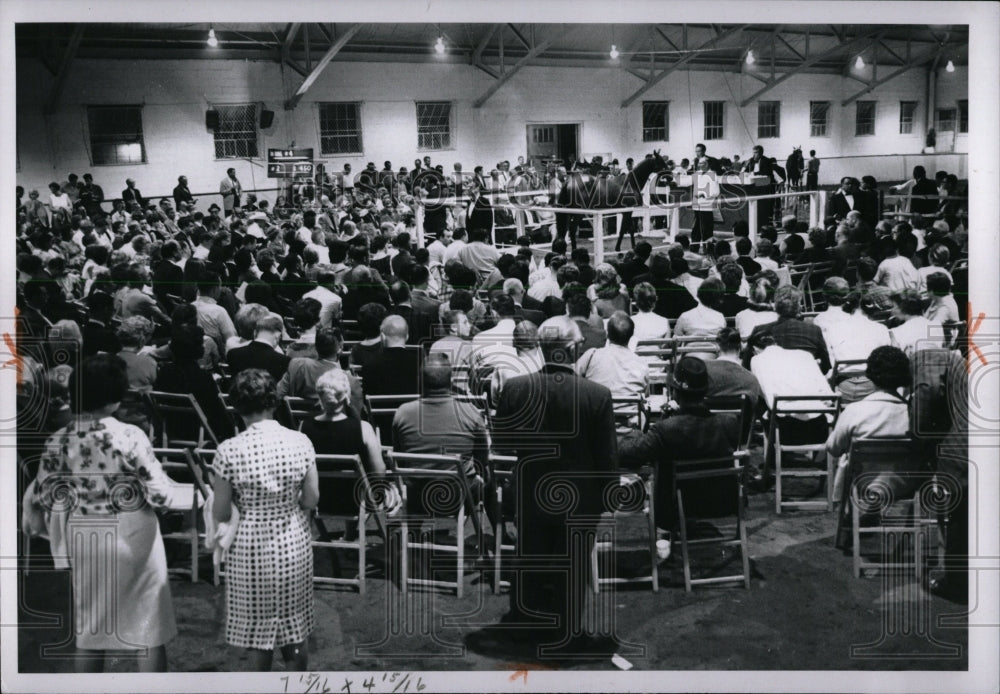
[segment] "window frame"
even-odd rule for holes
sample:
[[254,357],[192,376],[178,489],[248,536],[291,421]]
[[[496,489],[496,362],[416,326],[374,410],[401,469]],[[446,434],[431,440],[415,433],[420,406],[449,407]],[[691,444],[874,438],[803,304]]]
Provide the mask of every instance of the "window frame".
[[[726,101],[722,100],[707,100],[703,102],[703,137],[704,141],[721,140],[725,139],[726,109]],[[709,125],[709,109],[710,105],[714,106],[718,105],[720,109],[720,125]],[[710,133],[710,127],[713,131],[718,129],[718,134]]]
[[957,100],[957,127],[956,134],[968,134],[968,117],[969,113],[968,104],[968,99]]
[[[935,129],[938,133],[943,132],[953,132],[958,133],[959,121],[958,123],[959,115],[957,106],[953,107],[939,108],[935,110]],[[951,113],[951,119],[942,119],[941,113]],[[952,128],[943,128],[939,126],[944,122],[951,123]]]
[[[904,100],[900,100],[899,130],[899,134],[904,135],[910,135],[915,134],[916,119],[916,115],[919,104],[919,101]],[[904,116],[904,107],[911,106],[908,123]],[[904,131],[904,125],[908,125],[909,129]]]
[[[641,116],[642,142],[669,142],[669,108],[670,102],[667,100],[642,101]],[[663,106],[663,120],[662,125],[658,126],[654,125],[647,125],[647,107],[658,107]],[[648,136],[648,131],[662,131],[663,137],[661,138]]]
[[[832,101],[809,101],[809,115],[810,137],[830,137],[829,131],[830,117],[830,112],[832,105]],[[819,133],[815,130],[820,123],[814,119],[814,106],[825,105],[822,123],[822,133]]]
[[[253,160],[263,160],[264,147],[262,141],[262,134],[259,124],[260,106],[259,102],[240,102],[238,103],[224,103],[212,104],[212,108],[219,113],[219,128],[213,131],[213,139],[214,157],[216,161]],[[219,135],[222,130],[223,118],[223,109],[229,109],[238,107],[253,107],[253,116],[252,121],[253,125],[255,153],[251,155],[247,155],[219,156]],[[236,138],[228,138],[234,142],[240,141]]]
[[[316,103],[317,111],[317,123],[321,156],[347,156],[364,154],[364,138],[362,112],[362,101],[338,101],[336,102],[320,102]],[[324,134],[323,123],[324,119],[323,112],[326,107],[338,107],[341,106],[353,106],[355,110],[354,114],[356,129],[356,135],[348,134]],[[327,150],[324,145],[324,138],[335,140],[340,138],[357,136],[358,149],[339,151]]]
[[[143,104],[88,104],[85,108],[88,153],[91,166],[131,166],[148,164],[148,154],[144,143],[145,136],[142,118],[143,110]],[[101,143],[95,147],[93,123],[91,117],[93,113],[100,110],[109,111],[116,109],[134,109],[138,115],[138,142],[117,142]],[[116,161],[99,161],[96,155],[98,147],[114,147],[139,143],[141,156],[140,161],[118,161],[116,156]]]
[[[757,125],[758,135],[758,139],[773,139],[780,138],[781,112],[781,101],[763,101],[758,101],[758,121]],[[773,123],[766,125],[762,123],[762,116],[765,108],[772,108]],[[765,134],[764,128],[773,129],[773,134]]]
[[[457,149],[456,136],[456,110],[454,101],[438,100],[429,100],[425,101],[415,101],[417,152],[453,151]],[[421,133],[421,127],[427,128],[431,126],[421,126],[421,106],[436,105],[441,105],[448,104],[448,130],[447,134],[448,140],[447,144],[440,147],[430,147],[421,145],[421,136],[433,137],[434,133],[430,132]]]
[[[877,101],[871,100],[860,100],[855,102],[856,109],[855,118],[855,137],[864,137],[875,136],[876,132],[877,112]],[[861,126],[863,122],[869,122],[869,118],[862,122],[861,115],[862,104],[866,107],[870,106],[871,110],[870,123],[870,132],[861,132]]]

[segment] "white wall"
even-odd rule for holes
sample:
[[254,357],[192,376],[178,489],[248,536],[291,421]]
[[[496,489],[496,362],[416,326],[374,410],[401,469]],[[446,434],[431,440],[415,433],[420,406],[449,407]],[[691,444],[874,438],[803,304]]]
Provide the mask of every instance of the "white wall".
[[[261,102],[276,113],[274,124],[260,136],[261,155],[269,147],[313,147],[319,154],[318,101],[361,101],[364,150],[363,156],[323,158],[338,170],[347,160],[357,172],[369,161],[411,166],[417,152],[415,100],[448,100],[456,103],[452,150],[430,153],[434,164],[461,161],[468,172],[479,162],[488,168],[501,159],[513,160],[526,149],[525,123],[580,122],[580,153],[611,152],[618,158],[640,157],[655,146],[677,159],[690,157],[695,143],[703,140],[703,100],[726,100],[726,139],[707,142],[711,155],[747,157],[756,141],[757,104],[739,110],[737,103],[757,91],[763,83],[748,76],[716,72],[674,72],[625,110],[619,103],[642,85],[639,79],[619,69],[527,67],[513,77],[479,109],[472,102],[490,86],[492,78],[467,65],[333,62],[294,111],[284,111],[283,104],[301,82],[301,77],[268,61],[137,61],[77,60],[72,65],[57,113],[45,117],[42,109],[54,77],[35,60],[21,59],[17,65],[19,183],[29,189],[90,170],[109,198],[120,193],[126,177],[133,177],[146,196],[170,194],[179,174],[187,174],[193,192],[215,192],[227,168],[234,165],[246,188],[272,186],[262,162],[215,160],[212,134],[204,126],[204,114],[211,104]],[[794,145],[817,150],[820,157],[919,153],[923,145],[927,72],[913,69],[863,97],[878,101],[876,136],[854,138],[854,104],[841,108],[840,101],[863,87],[859,82],[839,76],[796,74],[761,98],[781,101],[781,137],[760,141],[768,153],[783,161]],[[147,164],[95,167],[89,162],[86,105],[142,104]],[[641,143],[641,100],[670,100],[670,142]],[[968,97],[967,74],[962,67],[954,73],[939,73],[938,104]],[[832,101],[827,138],[809,138],[809,100]],[[899,100],[919,101],[913,135],[898,135]],[[964,136],[957,141],[958,152],[967,145]]]

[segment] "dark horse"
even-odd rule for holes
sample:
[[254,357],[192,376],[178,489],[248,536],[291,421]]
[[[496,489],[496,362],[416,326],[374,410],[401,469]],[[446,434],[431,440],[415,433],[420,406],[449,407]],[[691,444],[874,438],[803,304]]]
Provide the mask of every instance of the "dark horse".
[[794,148],[786,161],[786,171],[787,181],[790,186],[797,188],[801,185],[802,176],[805,166],[804,158],[801,147]]
[[[553,206],[594,210],[642,206],[642,191],[651,175],[667,170],[667,165],[658,150],[654,150],[652,156],[639,162],[631,172],[614,177],[603,174],[596,175],[577,171],[568,173],[557,199],[553,201]],[[571,247],[576,248],[576,235],[581,215],[556,213],[557,238],[563,239],[569,230]],[[632,214],[624,213],[615,251],[619,251],[626,231],[635,247],[635,223]],[[594,229],[595,244],[600,239],[603,230]]]

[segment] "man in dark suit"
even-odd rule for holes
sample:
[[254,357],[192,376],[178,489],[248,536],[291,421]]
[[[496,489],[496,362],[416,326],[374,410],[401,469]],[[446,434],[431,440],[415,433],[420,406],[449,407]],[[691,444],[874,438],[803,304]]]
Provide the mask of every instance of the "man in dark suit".
[[877,198],[871,192],[861,190],[858,180],[852,177],[844,177],[841,182],[841,187],[830,199],[828,206],[828,216],[833,216],[840,220],[845,219],[850,211],[858,211],[863,221],[867,224],[869,228],[874,229],[878,221],[877,216]]
[[279,315],[268,314],[258,320],[255,329],[255,339],[245,346],[232,349],[228,352],[226,358],[231,374],[235,375],[248,368],[255,368],[264,370],[271,374],[276,383],[280,381],[287,370],[290,359],[275,349],[281,338],[283,327],[283,322]]
[[507,294],[512,298],[515,308],[515,321],[519,323],[524,320],[528,320],[537,327],[546,319],[545,315],[542,311],[526,307],[525,302],[526,296],[523,284],[521,280],[516,278],[508,278],[503,284],[503,292]]
[[[767,181],[764,186],[754,187],[753,195],[763,195],[775,193],[774,180],[774,172],[773,165],[770,159],[764,156],[764,150],[762,146],[758,145],[753,148],[753,156],[746,161],[743,171],[766,177]],[[763,226],[773,223],[773,214],[774,204],[772,200],[760,200],[758,204],[757,218],[758,230]]]
[[173,190],[173,198],[177,209],[182,211],[181,203],[194,205],[195,201],[189,189],[187,177],[182,175],[178,177],[178,184]]
[[760,325],[755,328],[748,339],[748,346],[744,360],[744,367],[749,368],[750,359],[756,354],[755,349],[763,346],[765,336],[773,336],[775,344],[785,349],[796,349],[808,352],[816,358],[822,373],[826,374],[831,368],[828,349],[820,327],[803,321],[799,317],[802,311],[803,292],[796,287],[789,285],[780,287],[775,291],[775,311],[779,317],[776,322]]
[[[575,322],[564,315],[545,320],[538,333],[545,364],[540,372],[508,379],[501,393],[494,418],[493,443],[496,449],[514,451],[518,458],[514,482],[518,529],[517,554],[529,563],[512,580],[510,610],[504,621],[531,625],[518,630],[517,640],[539,647],[550,646],[537,654],[589,655],[614,653],[609,638],[600,642],[583,634],[585,598],[589,573],[588,560],[597,523],[603,509],[602,490],[617,478],[617,445],[611,392],[603,386],[577,376],[573,369],[582,337]],[[573,505],[558,502],[563,488],[570,488]],[[555,612],[555,624],[546,624]]]
[[417,344],[419,332],[418,327],[415,322],[415,312],[411,303],[411,293],[408,283],[398,279],[389,286],[389,293],[393,305],[390,311],[390,315],[400,316],[406,322],[408,335],[406,344]]
[[697,302],[686,288],[676,283],[671,280],[671,262],[668,256],[658,252],[651,257],[649,272],[634,278],[634,283],[647,282],[655,288],[657,295],[657,302],[653,312],[658,315],[670,319],[676,319],[683,313],[698,306]]
[[737,295],[744,276],[743,269],[735,262],[730,260],[719,267],[719,274],[725,288],[720,304],[716,309],[727,318],[733,318],[740,312],[748,307],[748,298]]
[[415,344],[420,344],[431,339],[433,335],[433,326],[440,322],[440,310],[441,302],[431,296],[428,289],[429,275],[429,270],[426,265],[418,264],[412,267],[410,275],[412,286],[410,298],[413,314],[411,327],[416,331]]
[[382,349],[367,360],[362,369],[362,382],[366,395],[411,394],[420,392],[420,351],[415,349],[407,349],[408,328],[406,320],[398,315],[389,315],[382,321],[381,330]]
[[88,320],[82,327],[82,344],[81,353],[84,358],[102,351],[111,354],[115,354],[121,349],[121,345],[111,325],[111,319],[114,312],[114,304],[111,296],[103,292],[93,292],[87,300],[88,312]]
[[180,296],[184,276],[184,272],[180,262],[180,247],[177,241],[171,240],[164,243],[161,249],[161,260],[156,267],[152,275],[153,294],[164,308],[166,313],[171,313],[175,307],[175,303],[167,295],[173,295]]
[[623,283],[631,290],[637,282],[635,278],[648,272],[649,270],[647,263],[652,252],[652,245],[645,241],[640,241],[635,247],[630,255],[626,255],[626,259],[618,266],[618,273]]
[[586,287],[579,283],[573,282],[566,284],[563,288],[562,298],[566,304],[568,316],[576,322],[582,335],[583,341],[580,346],[580,355],[590,349],[606,347],[607,335],[603,325],[603,321],[593,313],[592,303],[586,295]]
[[126,187],[122,192],[121,196],[127,211],[131,211],[133,202],[137,204],[141,209],[145,209],[146,203],[139,190],[135,186],[135,181],[129,177],[126,181]]

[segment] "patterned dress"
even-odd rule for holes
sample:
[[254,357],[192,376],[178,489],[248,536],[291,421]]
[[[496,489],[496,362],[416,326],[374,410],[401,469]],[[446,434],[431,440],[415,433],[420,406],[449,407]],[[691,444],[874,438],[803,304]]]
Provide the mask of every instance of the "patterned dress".
[[[177,633],[169,587],[165,554],[157,518],[151,507],[171,507],[177,488],[164,472],[145,434],[139,428],[110,417],[100,418],[76,417],[48,440],[36,479],[35,502],[50,514],[50,524],[56,516],[64,519],[58,533],[64,542],[53,543],[53,555],[62,554],[57,545],[67,552],[72,574],[76,647],[97,650],[137,649],[161,646]],[[65,566],[65,556],[54,556],[58,566]]]
[[314,448],[306,435],[285,428],[272,419],[252,424],[246,431],[220,444],[215,456],[214,471],[232,485],[234,502],[240,513],[240,520],[235,540],[228,553],[226,572],[227,618],[226,642],[237,647],[270,650],[283,645],[304,642],[314,627],[313,563],[309,514],[298,503],[303,479],[315,460]]

